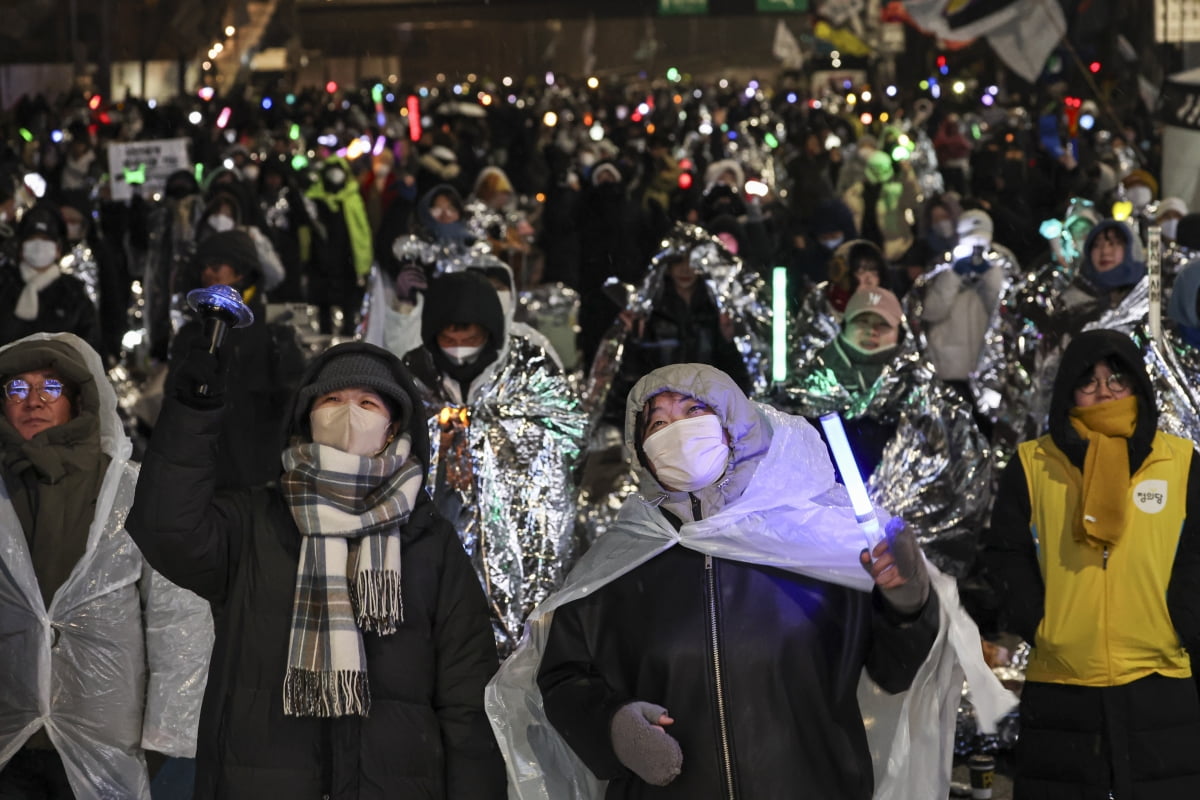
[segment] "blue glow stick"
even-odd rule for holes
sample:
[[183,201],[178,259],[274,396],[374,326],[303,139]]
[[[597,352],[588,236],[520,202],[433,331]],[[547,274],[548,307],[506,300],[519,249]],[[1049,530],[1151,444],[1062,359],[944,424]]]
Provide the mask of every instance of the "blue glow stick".
[[855,461],[845,432],[842,419],[836,411],[820,416],[819,421],[825,433],[839,471],[849,494],[858,524],[866,537],[869,551],[878,543],[880,529],[878,520]]

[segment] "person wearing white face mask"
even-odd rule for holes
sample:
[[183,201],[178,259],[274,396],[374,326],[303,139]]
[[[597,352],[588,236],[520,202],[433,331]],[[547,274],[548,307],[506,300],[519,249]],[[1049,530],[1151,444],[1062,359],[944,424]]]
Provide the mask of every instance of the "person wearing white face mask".
[[[876,796],[940,796],[948,791],[949,774],[921,746],[949,754],[954,729],[935,719],[937,703],[957,698],[961,682],[934,677],[935,671],[963,661],[987,675],[976,645],[956,653],[939,632],[962,620],[943,577],[925,563],[911,533],[895,518],[870,553],[817,432],[807,422],[750,401],[729,376],[705,364],[676,364],[645,375],[628,395],[625,442],[635,456],[641,491],[625,500],[619,519],[584,555],[561,590],[535,612],[520,650],[504,664],[488,690],[488,712],[511,765],[515,798],[566,796],[566,785],[580,798],[768,798],[793,796],[798,786],[818,797],[863,800]],[[923,731],[924,742],[883,741],[879,753],[885,764],[890,749],[914,769],[873,771],[865,719],[874,718],[881,730]],[[911,694],[889,700],[888,712],[861,703],[914,687]],[[1000,690],[994,679],[980,681],[981,695]]]
[[455,525],[488,592],[497,647],[504,656],[517,645],[526,615],[556,588],[574,558],[576,495],[572,472],[582,451],[586,421],[578,398],[553,360],[527,338],[510,332],[495,287],[477,270],[447,273],[429,282],[422,313],[422,344],[403,358],[414,377],[430,427],[439,432],[433,443],[430,485],[438,509]]
[[19,242],[17,265],[0,267],[0,344],[4,344],[38,332],[68,332],[78,335],[94,347],[99,347],[99,329],[96,308],[88,296],[86,287],[79,279],[60,270],[59,263],[66,231],[62,216],[57,207],[43,200],[26,212],[18,226],[16,238]]
[[353,341],[329,349],[311,364],[289,408],[279,486],[218,493],[215,452],[232,352],[228,345],[215,355],[202,346],[189,351],[150,442],[128,526],[142,551],[168,578],[208,599],[217,612],[216,643],[201,715],[195,796],[197,800],[249,796],[264,786],[285,787],[293,797],[335,796],[344,785],[371,786],[375,796],[502,800],[505,796],[504,769],[482,709],[482,691],[498,665],[483,592],[452,526],[439,514],[424,488],[429,456],[428,429],[412,379],[397,357],[373,345]]

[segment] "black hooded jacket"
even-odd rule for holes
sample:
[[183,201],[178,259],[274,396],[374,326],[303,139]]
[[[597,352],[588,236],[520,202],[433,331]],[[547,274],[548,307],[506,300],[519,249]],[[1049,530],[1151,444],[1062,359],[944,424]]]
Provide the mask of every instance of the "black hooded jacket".
[[[504,767],[483,708],[483,688],[498,667],[487,606],[477,578],[453,528],[436,512],[423,491],[402,533],[404,616],[398,631],[390,636],[363,634],[372,701],[370,715],[326,719],[283,715],[283,691],[301,539],[283,494],[273,488],[215,494],[215,449],[223,409],[199,410],[168,397],[147,453],[127,527],[150,563],[171,580],[203,596],[213,604],[216,639],[200,722],[196,800],[262,800],[263,796],[305,800],[390,800],[409,797],[502,799],[505,794]],[[372,354],[386,361],[396,381],[419,408],[419,399],[405,370],[393,355],[366,343],[348,343],[336,351]],[[407,424],[414,453],[428,465],[429,442],[423,416],[413,414]],[[309,366],[300,386],[311,384],[331,355],[328,351]],[[302,409],[291,433],[305,435],[306,415]]]

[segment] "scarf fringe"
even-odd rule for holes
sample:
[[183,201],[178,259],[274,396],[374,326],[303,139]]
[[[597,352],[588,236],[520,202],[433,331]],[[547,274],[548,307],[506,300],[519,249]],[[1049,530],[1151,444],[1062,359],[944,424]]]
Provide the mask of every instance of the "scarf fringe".
[[353,715],[369,716],[370,696],[366,672],[351,670],[322,671],[288,667],[284,684],[284,715],[291,716],[334,717]]
[[355,589],[356,624],[363,632],[373,632],[380,635],[389,635],[395,633],[399,624],[403,622],[403,604],[400,585],[400,573],[394,570],[367,570],[358,572]]

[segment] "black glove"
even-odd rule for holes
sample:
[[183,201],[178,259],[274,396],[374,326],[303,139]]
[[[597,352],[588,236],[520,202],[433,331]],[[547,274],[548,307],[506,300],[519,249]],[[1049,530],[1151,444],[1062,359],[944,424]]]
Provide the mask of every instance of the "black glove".
[[681,773],[682,753],[677,741],[667,733],[659,723],[660,718],[667,713],[665,708],[648,702],[634,701],[623,706],[614,714],[610,727],[610,733],[615,753],[620,762],[647,783],[658,786],[665,786]]
[[188,406],[201,410],[210,410],[222,406],[226,383],[228,352],[223,352],[226,348],[220,348],[217,354],[210,353],[206,343],[200,340],[187,350],[183,359],[172,369],[173,381],[172,392],[175,397]]

